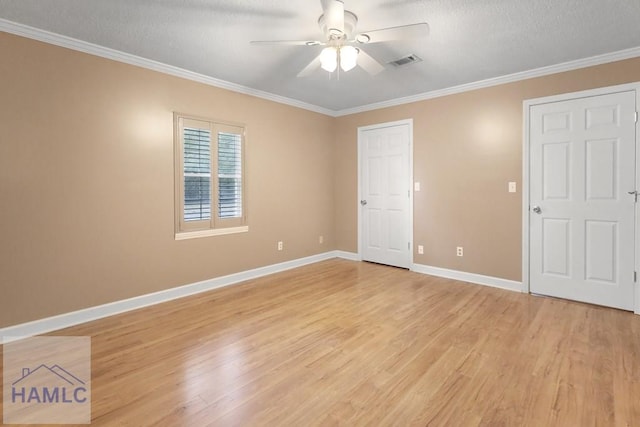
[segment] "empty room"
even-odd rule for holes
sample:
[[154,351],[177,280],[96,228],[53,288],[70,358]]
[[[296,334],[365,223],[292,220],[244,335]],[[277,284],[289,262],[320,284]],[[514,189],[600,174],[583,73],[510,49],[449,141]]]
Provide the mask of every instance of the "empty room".
[[633,0],[314,0],[287,2],[248,0],[0,0],[0,334],[3,425],[196,426],[639,426],[640,422],[640,216],[640,30],[640,2]]

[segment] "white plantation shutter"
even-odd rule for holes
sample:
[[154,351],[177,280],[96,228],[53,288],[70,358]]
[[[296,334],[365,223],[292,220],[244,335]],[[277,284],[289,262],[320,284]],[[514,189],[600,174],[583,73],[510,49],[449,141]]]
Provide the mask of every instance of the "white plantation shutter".
[[246,225],[246,219],[244,167],[244,131],[242,127],[224,124],[176,115],[176,223],[176,238],[181,233],[197,232],[199,237],[204,230],[233,229]]
[[219,218],[238,218],[242,217],[242,203],[243,199],[242,188],[242,135],[223,132],[218,132],[218,214]]
[[210,130],[184,127],[184,142],[183,147],[184,165],[183,169],[184,177],[184,221],[198,221],[211,219],[211,134]]

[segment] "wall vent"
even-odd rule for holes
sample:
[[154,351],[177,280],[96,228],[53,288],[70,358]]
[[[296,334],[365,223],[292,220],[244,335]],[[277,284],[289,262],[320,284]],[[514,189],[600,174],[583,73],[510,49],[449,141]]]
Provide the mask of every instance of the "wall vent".
[[393,61],[389,62],[389,64],[393,65],[396,67],[400,67],[408,65],[413,63],[420,62],[423,60],[415,54],[411,54]]

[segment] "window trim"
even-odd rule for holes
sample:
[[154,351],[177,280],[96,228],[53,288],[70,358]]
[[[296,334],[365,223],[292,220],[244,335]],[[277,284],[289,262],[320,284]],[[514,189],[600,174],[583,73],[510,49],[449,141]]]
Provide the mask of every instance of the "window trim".
[[175,240],[186,240],[196,238],[225,235],[249,232],[249,228],[246,224],[245,226],[224,228],[199,230],[183,232],[177,232],[175,235]]
[[[203,237],[248,232],[247,213],[247,184],[246,161],[246,128],[245,124],[216,120],[182,113],[174,112],[174,226],[175,240],[180,240]],[[183,217],[184,213],[184,144],[183,131],[185,122],[195,124],[211,131],[211,180],[210,184],[211,198],[211,219],[207,220],[185,222]],[[218,132],[235,133],[241,135],[241,146],[242,216],[237,218],[219,218],[219,209],[218,144]]]

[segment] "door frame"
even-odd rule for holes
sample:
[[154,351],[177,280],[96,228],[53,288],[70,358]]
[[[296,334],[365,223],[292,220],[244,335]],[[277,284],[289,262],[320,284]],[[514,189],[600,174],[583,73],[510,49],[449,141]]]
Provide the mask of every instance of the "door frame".
[[[538,105],[608,94],[631,91],[635,91],[636,97],[636,109],[640,111],[640,82],[624,84],[538,98],[523,100],[523,151],[522,220],[522,292],[530,294],[530,234],[529,230],[530,218],[530,196],[529,192],[530,182],[530,137],[529,132],[531,107]],[[634,270],[640,274],[640,202],[635,204],[635,241]],[[636,134],[635,143],[636,161],[635,186],[636,191],[640,191],[640,120],[636,120]],[[640,314],[640,276],[634,284],[634,314]]]
[[409,269],[413,271],[413,231],[414,227],[413,218],[414,203],[413,172],[413,118],[358,127],[357,131],[357,139],[358,161],[357,170],[358,176],[357,193],[357,198],[356,202],[358,227],[357,228],[358,260],[363,261],[362,241],[363,235],[362,229],[363,225],[362,220],[362,211],[360,203],[362,199],[362,174],[363,150],[364,140],[363,133],[366,131],[398,126],[407,125],[409,129],[409,168],[408,179],[409,197],[408,228],[409,237],[408,260]]

